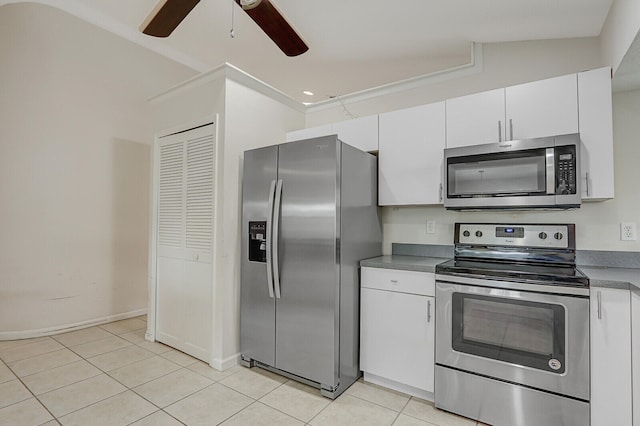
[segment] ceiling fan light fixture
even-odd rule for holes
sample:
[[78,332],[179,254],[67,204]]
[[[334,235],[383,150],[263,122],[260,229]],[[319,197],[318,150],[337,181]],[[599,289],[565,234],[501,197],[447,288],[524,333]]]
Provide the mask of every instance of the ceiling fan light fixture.
[[240,0],[239,4],[240,4],[244,11],[253,9],[259,6],[262,1],[263,0]]

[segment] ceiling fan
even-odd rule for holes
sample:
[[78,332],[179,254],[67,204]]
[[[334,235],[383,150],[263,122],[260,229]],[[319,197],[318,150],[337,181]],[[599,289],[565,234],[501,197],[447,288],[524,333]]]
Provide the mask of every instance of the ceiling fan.
[[[249,16],[275,43],[287,56],[297,56],[307,51],[308,47],[283,16],[269,0],[234,0]],[[156,6],[140,26],[140,30],[145,34],[157,37],[168,37],[197,4],[201,0],[160,0]]]

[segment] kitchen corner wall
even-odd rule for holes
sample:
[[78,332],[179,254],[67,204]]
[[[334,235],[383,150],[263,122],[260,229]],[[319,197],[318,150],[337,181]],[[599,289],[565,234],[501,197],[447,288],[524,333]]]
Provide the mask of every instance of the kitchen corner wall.
[[[613,102],[615,184],[616,197],[606,201],[584,203],[580,209],[565,211],[543,211],[508,213],[490,212],[461,212],[447,211],[442,207],[438,206],[383,208],[384,254],[390,254],[392,242],[431,244],[444,244],[451,245],[453,241],[453,224],[460,221],[483,222],[514,222],[518,223],[539,222],[576,223],[577,248],[583,250],[640,251],[640,241],[620,241],[620,222],[634,222],[640,225],[640,191],[637,186],[640,181],[640,146],[638,139],[640,132],[640,90],[614,94]],[[436,234],[426,234],[426,220],[436,221]]]
[[187,68],[51,7],[32,3],[0,5],[0,188],[0,339],[26,337],[71,326],[147,312],[147,268],[149,215],[150,151],[153,133],[147,97],[196,74]]

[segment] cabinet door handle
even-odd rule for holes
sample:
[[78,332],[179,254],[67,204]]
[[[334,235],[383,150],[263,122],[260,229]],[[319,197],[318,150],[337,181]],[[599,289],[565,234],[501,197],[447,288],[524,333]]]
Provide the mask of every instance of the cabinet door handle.
[[589,172],[586,172],[586,180],[585,178],[586,184],[586,195],[589,196],[590,196],[590,183]]
[[599,320],[602,319],[602,306],[601,299],[602,299],[601,295],[601,291],[597,291],[597,317]]
[[443,185],[444,184],[440,183],[439,188],[439,201],[442,202],[443,202]]
[[431,301],[429,300],[427,300],[427,323],[430,323],[431,321]]
[[498,120],[498,142],[502,142],[502,127],[501,120]]
[[509,119],[510,136],[510,140],[513,140],[513,124],[512,119]]

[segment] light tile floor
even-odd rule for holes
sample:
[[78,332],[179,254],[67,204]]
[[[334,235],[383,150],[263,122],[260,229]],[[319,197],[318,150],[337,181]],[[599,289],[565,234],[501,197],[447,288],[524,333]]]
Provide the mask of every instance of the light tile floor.
[[359,381],[334,401],[321,397],[318,390],[258,368],[248,369],[237,366],[221,373],[204,363],[162,344],[145,341],[146,320],[144,316],[48,337],[0,342],[0,425],[22,426],[35,425],[134,425],[138,426],[207,425],[243,426],[260,425],[293,425],[331,426],[350,425],[438,426],[477,425],[474,421],[438,410],[429,402]]

